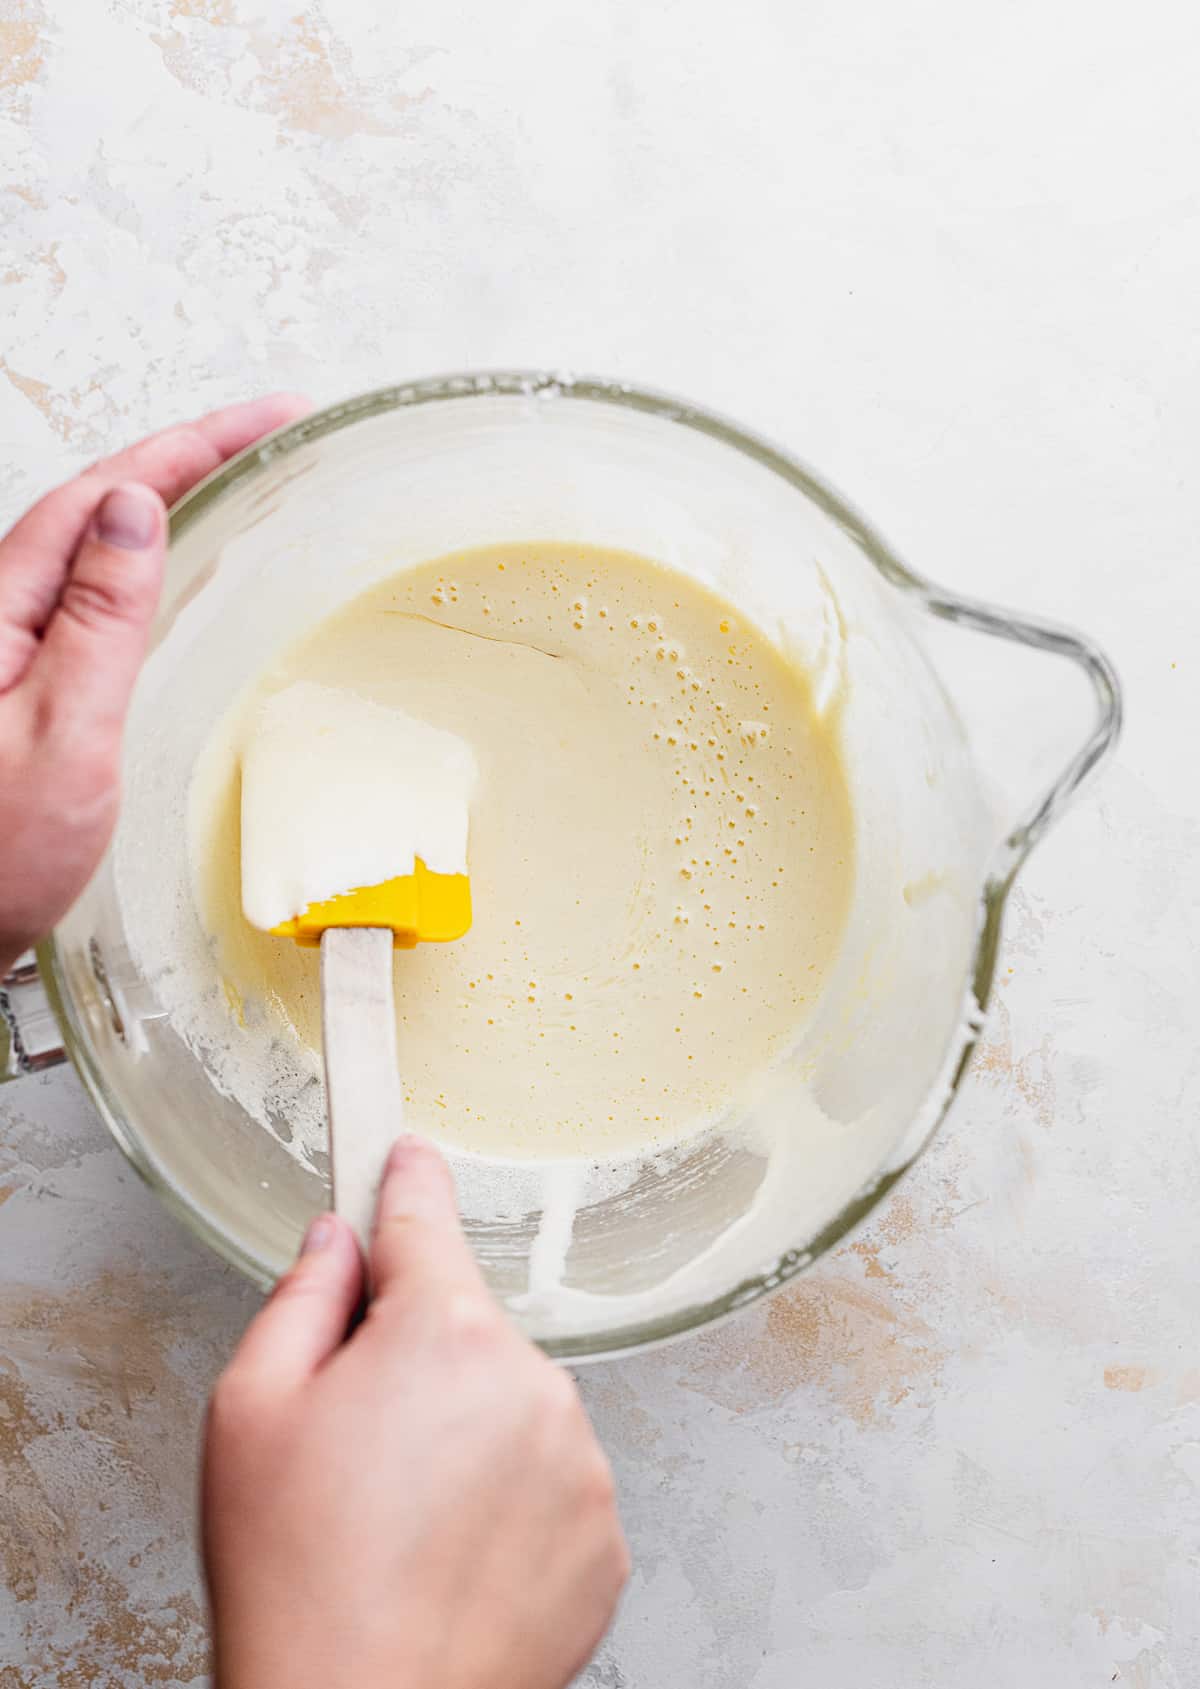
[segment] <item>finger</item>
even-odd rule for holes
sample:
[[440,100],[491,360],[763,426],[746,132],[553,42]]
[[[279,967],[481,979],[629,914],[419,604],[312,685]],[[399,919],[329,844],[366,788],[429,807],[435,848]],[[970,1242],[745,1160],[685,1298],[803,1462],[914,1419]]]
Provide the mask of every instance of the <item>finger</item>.
[[137,481],[154,489],[169,506],[222,463],[265,434],[303,415],[311,408],[308,400],[296,394],[278,394],[221,409],[186,425],[171,428],[96,463],[83,474],[46,495],[21,518],[0,543],[0,624],[38,634],[44,626],[57,602],[69,559],[78,547],[104,493],[124,481]]
[[201,433],[223,461],[235,455],[264,436],[308,414],[313,409],[312,402],[306,395],[289,392],[278,392],[235,404],[210,412],[196,420],[191,426]]
[[11,689],[23,678],[39,648],[38,633],[16,620],[6,618],[0,602],[0,696]]
[[454,1184],[446,1161],[430,1143],[414,1135],[406,1135],[393,1146],[380,1188],[369,1256],[372,1293],[377,1301],[411,1306],[465,1295],[490,1299],[485,1283],[464,1236],[457,1211]]
[[155,486],[169,505],[178,499],[209,472],[268,433],[307,413],[312,404],[303,395],[279,393],[229,406],[141,441],[91,466],[81,479],[99,479],[110,484],[126,479],[144,480]]
[[150,488],[136,483],[117,487],[105,496],[71,564],[62,592],[28,674],[38,691],[47,717],[59,730],[85,723],[93,740],[119,732],[144,653],[160,589],[166,544],[166,510],[160,495]]
[[311,1377],[342,1343],[363,1291],[363,1265],[358,1243],[346,1222],[329,1213],[316,1219],[307,1232],[297,1262],[277,1284],[271,1297],[248,1327],[230,1367],[269,1388],[290,1390]]

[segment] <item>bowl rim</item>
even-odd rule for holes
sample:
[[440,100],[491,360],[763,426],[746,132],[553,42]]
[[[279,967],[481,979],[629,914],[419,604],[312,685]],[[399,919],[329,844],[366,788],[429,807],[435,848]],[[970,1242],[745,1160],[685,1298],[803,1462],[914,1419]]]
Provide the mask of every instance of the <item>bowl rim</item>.
[[[992,855],[983,882],[976,945],[964,985],[961,1023],[967,1034],[951,1049],[949,1074],[929,1094],[935,1101],[915,1117],[912,1148],[859,1192],[804,1248],[785,1251],[770,1268],[750,1277],[719,1297],[596,1334],[545,1337],[540,1344],[553,1358],[577,1364],[639,1353],[722,1322],[794,1278],[856,1229],[924,1154],[950,1109],[976,1049],[992,989],[1007,899],[1022,864],[1090,775],[1112,754],[1120,731],[1123,698],[1111,660],[1089,637],[1055,623],[1016,613],[939,588],[905,564],[855,506],[793,453],[715,412],[657,390],[606,378],[559,371],[500,369],[446,374],[375,388],[310,412],[241,452],[194,487],[169,511],[170,542],[175,542],[233,487],[260,474],[275,460],[335,432],[393,410],[440,403],[520,397],[543,403],[582,401],[636,412],[701,433],[770,470],[817,506],[843,530],[887,582],[929,616],[1066,659],[1079,667],[1091,686],[1096,717],[1085,741],[1009,830]],[[69,1055],[103,1121],[133,1168],[193,1234],[262,1289],[274,1282],[270,1271],[216,1224],[163,1174],[112,1097],[74,1001],[55,934],[37,948],[40,971]]]

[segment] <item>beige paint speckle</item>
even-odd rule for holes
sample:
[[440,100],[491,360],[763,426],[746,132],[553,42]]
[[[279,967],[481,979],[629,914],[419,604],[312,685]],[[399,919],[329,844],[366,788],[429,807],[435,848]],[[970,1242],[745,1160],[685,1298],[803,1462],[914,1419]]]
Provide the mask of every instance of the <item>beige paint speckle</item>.
[[1051,1129],[1055,1125],[1056,1099],[1055,1067],[1052,1034],[1046,1031],[1034,1047],[1017,1056],[1014,1052],[1010,1011],[1001,996],[994,1006],[987,1033],[975,1055],[974,1068],[981,1078],[994,1084],[1011,1085],[1020,1101],[1022,1111],[1042,1128]]
[[10,0],[4,16],[0,16],[0,92],[21,88],[33,82],[43,70],[44,58],[41,47],[41,38],[45,17],[42,6],[30,0]]
[[97,381],[64,394],[49,384],[14,368],[4,357],[0,356],[0,380],[5,380],[31,404],[55,433],[65,442],[89,441],[94,435],[94,424],[78,415],[79,409],[87,400],[97,397],[103,400],[103,390]]
[[[169,16],[175,27],[152,37],[172,75],[193,92],[204,93],[211,88],[214,52],[220,58],[223,40],[221,26],[235,26],[253,69],[239,89],[238,102],[279,121],[281,135],[310,136],[343,141],[359,136],[393,137],[406,133],[406,113],[425,99],[429,90],[405,91],[394,84],[399,65],[382,65],[380,81],[367,81],[357,74],[336,27],[336,15],[317,5],[298,11],[277,32],[265,33],[254,11],[239,12],[226,0],[174,0]],[[201,21],[212,27],[211,48],[179,23]],[[227,89],[230,66],[221,66]]]
[[[103,1674],[126,1670],[138,1684],[187,1682],[204,1674],[207,1660],[203,1618],[191,1586],[158,1589],[148,1605],[131,1599],[129,1587],[109,1558],[103,1515],[134,1500],[147,1517],[172,1529],[191,1512],[196,1421],[195,1397],[172,1365],[171,1351],[180,1336],[179,1308],[161,1300],[145,1277],[107,1272],[63,1297],[10,1284],[0,1289],[0,1490],[3,1511],[0,1550],[6,1584],[17,1602],[30,1606],[31,1661],[59,1685],[89,1689],[114,1680]],[[58,1402],[73,1401],[73,1429],[69,1429]]]
[[52,414],[54,405],[54,396],[53,391],[48,384],[33,377],[22,374],[11,366],[4,358],[0,357],[0,376],[7,380],[19,392],[34,405],[41,414],[49,420]]
[[1143,1389],[1154,1380],[1146,1367],[1135,1365],[1124,1364],[1106,1367],[1103,1374],[1105,1387],[1110,1390],[1135,1393]]
[[[798,1391],[811,1390],[863,1429],[887,1422],[896,1408],[913,1396],[927,1400],[936,1391],[944,1354],[925,1321],[904,1305],[889,1285],[867,1286],[845,1256],[831,1267],[820,1267],[773,1298],[750,1331],[738,1323],[696,1340],[682,1377],[689,1387],[739,1413],[782,1401]],[[867,1265],[866,1278],[879,1278]]]
[[214,25],[234,23],[235,19],[233,0],[169,0],[168,13],[172,19],[199,19]]

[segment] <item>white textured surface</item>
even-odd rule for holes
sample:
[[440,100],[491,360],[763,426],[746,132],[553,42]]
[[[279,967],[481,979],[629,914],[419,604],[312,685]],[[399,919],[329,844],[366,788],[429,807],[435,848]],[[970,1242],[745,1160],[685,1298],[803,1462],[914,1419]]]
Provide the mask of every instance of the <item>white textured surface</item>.
[[[592,368],[682,390],[779,436],[841,483],[935,578],[1082,623],[1110,646],[1127,681],[1132,716],[1118,767],[1040,852],[1016,894],[994,1023],[981,1061],[935,1150],[861,1239],[779,1298],[713,1335],[587,1376],[586,1395],[617,1466],[637,1569],[618,1627],[583,1680],[592,1689],[954,1689],[968,1681],[999,1689],[1188,1689],[1200,1679],[1200,1363],[1196,1018],[1200,804],[1196,774],[1200,394],[1197,13],[1181,4],[1016,3],[987,12],[941,0],[823,4],[526,0],[521,5],[275,0],[0,0],[0,506],[11,515],[55,476],[158,423],[272,384],[305,386],[319,398],[442,367],[524,362]],[[203,1391],[251,1309],[252,1295],[190,1243],[137,1184],[65,1073],[0,1097],[0,1683],[6,1689],[196,1683],[205,1669],[191,1531],[192,1456]]]

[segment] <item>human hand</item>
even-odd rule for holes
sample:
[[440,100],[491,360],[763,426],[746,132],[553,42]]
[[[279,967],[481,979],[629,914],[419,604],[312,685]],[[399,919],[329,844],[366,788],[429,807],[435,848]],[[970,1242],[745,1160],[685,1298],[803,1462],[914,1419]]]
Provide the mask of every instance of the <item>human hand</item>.
[[231,407],[159,434],[98,463],[42,498],[0,541],[0,975],[59,919],[90,879],[110,838],[118,807],[121,737],[126,709],[143,655],[159,593],[166,545],[166,507],[224,461],[263,435],[306,412],[307,400],[283,394]]
[[345,1335],[363,1289],[362,1259],[350,1228],[329,1215],[313,1224],[300,1257],[253,1323],[214,1394],[207,1430],[203,1504],[206,1566],[212,1605],[217,1689],[335,1689],[561,1689],[587,1661],[611,1617],[629,1568],[608,1466],[570,1379],[517,1332],[488,1292],[457,1222],[451,1177],[438,1152],[414,1138],[394,1148],[381,1191],[369,1262],[374,1298],[359,1329]]

